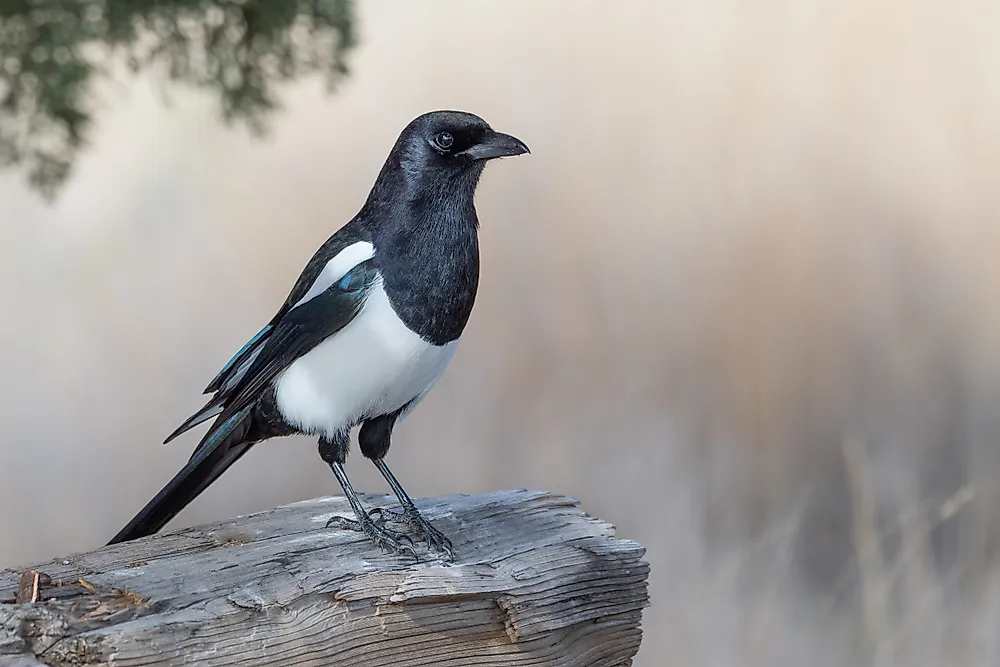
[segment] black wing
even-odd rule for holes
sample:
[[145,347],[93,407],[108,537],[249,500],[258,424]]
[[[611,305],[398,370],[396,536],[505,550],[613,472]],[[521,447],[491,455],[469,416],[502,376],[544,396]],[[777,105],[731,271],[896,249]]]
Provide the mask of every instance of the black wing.
[[193,453],[189,462],[205,457],[225,441],[231,441],[230,433],[248,422],[251,408],[274,378],[294,361],[346,326],[359,312],[378,274],[373,260],[369,259],[355,266],[338,281],[316,296],[301,304],[293,307],[274,325],[266,339],[234,379],[224,385],[220,395],[224,394],[219,405],[218,416]]
[[247,342],[222,368],[202,393],[214,393],[201,409],[187,419],[164,440],[164,445],[194,427],[222,413],[229,400],[245,379],[251,367],[286,316],[308,291],[329,261],[347,247],[363,239],[356,224],[352,221],[329,238],[314,254],[305,267],[280,308],[270,321]]
[[304,303],[289,310],[272,331],[239,383],[233,388],[232,399],[228,400],[221,416],[235,413],[253,402],[276,376],[295,360],[344,327],[357,315],[363,305],[369,289],[377,278],[377,270],[373,259],[369,259],[355,266],[336,283],[317,296]]
[[248,366],[222,386],[225,395],[216,412],[218,416],[185,465],[108,544],[134,539],[156,532],[193,500],[229,467],[249,450],[257,440],[252,435],[253,415],[256,402],[272,380],[293,361],[348,324],[362,308],[368,292],[378,277],[374,262],[369,259],[357,265],[338,281],[304,303],[292,307],[271,329],[264,342],[258,343]]
[[192,455],[192,459],[200,455],[205,447],[214,447],[213,434],[217,428],[230,423],[230,419],[250,408],[276,377],[294,361],[340,330],[353,320],[362,307],[370,288],[377,279],[377,270],[373,260],[369,259],[355,266],[337,282],[313,298],[288,310],[270,331],[266,339],[254,353],[245,370],[241,369],[236,380],[224,385],[225,397],[216,421]]

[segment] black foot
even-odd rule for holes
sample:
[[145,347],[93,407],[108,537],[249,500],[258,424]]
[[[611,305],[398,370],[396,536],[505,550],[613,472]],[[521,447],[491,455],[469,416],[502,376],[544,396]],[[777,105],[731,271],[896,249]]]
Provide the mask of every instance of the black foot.
[[338,516],[334,516],[325,523],[328,528],[335,525],[343,529],[362,532],[380,549],[386,552],[418,558],[413,547],[413,540],[406,534],[390,530],[375,522],[368,514],[363,514],[356,520]]
[[388,510],[381,508],[374,508],[367,513],[372,517],[377,517],[377,525],[383,526],[386,522],[405,524],[428,544],[431,548],[443,553],[447,561],[452,561],[454,557],[452,544],[450,540],[422,516],[413,505],[400,510]]

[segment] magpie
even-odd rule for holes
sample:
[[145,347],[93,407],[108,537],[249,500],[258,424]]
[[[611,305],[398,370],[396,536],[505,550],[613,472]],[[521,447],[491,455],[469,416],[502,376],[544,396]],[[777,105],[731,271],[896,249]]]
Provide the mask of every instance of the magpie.
[[[450,362],[473,308],[479,280],[478,219],[473,196],[487,161],[530,152],[520,139],[493,130],[482,117],[459,111],[431,111],[412,120],[399,135],[358,214],[326,240],[312,256],[274,317],[235,354],[203,391],[212,398],[165,439],[165,443],[205,421],[215,418],[186,464],[111,541],[111,545],[156,533],[258,442],[299,433],[318,438],[319,457],[332,469],[356,517],[334,517],[327,524],[364,533],[380,550],[416,556],[410,535],[387,528],[388,522],[404,526],[449,560],[453,557],[451,541],[423,517],[385,462],[393,428],[425,398]],[[364,509],[345,471],[351,432],[357,426],[360,452],[374,463],[400,502],[402,510]]]

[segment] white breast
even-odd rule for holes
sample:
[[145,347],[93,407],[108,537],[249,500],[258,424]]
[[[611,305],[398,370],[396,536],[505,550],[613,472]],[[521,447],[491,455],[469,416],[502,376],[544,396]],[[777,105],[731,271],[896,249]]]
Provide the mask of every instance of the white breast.
[[407,328],[393,311],[380,279],[373,286],[361,311],[346,327],[291,364],[275,382],[277,405],[284,419],[304,432],[316,435],[331,436],[355,426],[364,417],[393,412],[415,399],[421,400],[440,377],[454,353],[457,340],[442,346],[435,346],[425,341]]

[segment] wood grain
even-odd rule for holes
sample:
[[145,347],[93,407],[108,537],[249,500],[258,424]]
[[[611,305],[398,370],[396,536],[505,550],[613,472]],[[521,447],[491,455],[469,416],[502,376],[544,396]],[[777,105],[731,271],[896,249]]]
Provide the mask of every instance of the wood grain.
[[[367,667],[388,665],[609,667],[629,665],[639,647],[641,611],[648,603],[648,567],[640,544],[615,538],[613,526],[585,514],[574,500],[542,492],[510,491],[422,500],[417,506],[455,542],[455,563],[445,564],[423,549],[420,561],[381,554],[358,533],[323,527],[331,515],[352,516],[344,497],[323,497],[219,523],[185,529],[0,573],[0,667],[44,665],[329,665]],[[43,573],[36,602],[14,604],[24,571]],[[389,496],[365,496],[368,506],[394,506]]]

